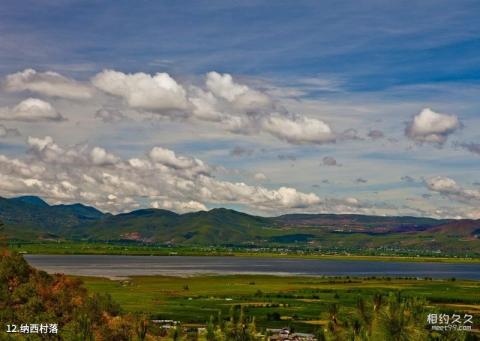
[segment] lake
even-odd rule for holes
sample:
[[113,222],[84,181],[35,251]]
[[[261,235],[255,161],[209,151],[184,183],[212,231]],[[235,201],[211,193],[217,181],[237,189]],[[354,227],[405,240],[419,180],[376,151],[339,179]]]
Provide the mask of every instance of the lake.
[[371,276],[412,277],[455,278],[480,280],[480,264],[438,263],[364,261],[305,259],[272,258],[258,257],[160,256],[129,256],[107,255],[25,255],[25,259],[33,266],[51,273],[63,273],[71,275],[94,276],[113,278],[122,278],[130,276],[145,275],[188,276],[203,274],[252,274],[330,276]]

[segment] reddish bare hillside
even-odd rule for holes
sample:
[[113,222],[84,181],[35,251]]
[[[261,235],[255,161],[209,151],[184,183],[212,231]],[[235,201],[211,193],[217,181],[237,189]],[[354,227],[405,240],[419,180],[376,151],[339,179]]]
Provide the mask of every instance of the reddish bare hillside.
[[480,220],[455,220],[435,227],[429,230],[429,232],[434,233],[438,233],[447,235],[452,237],[475,238],[480,238]]

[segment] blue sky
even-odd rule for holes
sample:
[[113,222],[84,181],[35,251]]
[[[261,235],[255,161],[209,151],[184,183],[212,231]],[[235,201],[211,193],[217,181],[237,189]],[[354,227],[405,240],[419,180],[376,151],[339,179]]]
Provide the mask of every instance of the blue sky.
[[[0,186],[0,195],[37,194],[52,202],[83,201],[115,212],[147,205],[183,210],[227,206],[265,215],[294,211],[480,217],[479,171],[480,163],[480,82],[480,3],[476,1],[268,1],[6,1],[2,2],[0,16],[0,153],[8,159],[0,169],[4,181],[19,186]],[[156,180],[141,184],[146,190],[136,192],[107,185],[99,174],[111,173],[127,182],[140,174],[125,174],[121,164],[133,158],[145,158],[156,145],[175,152],[175,156],[201,160],[210,167],[207,180],[188,178],[195,185],[188,190],[171,187]],[[122,83],[140,87],[130,76],[144,72],[148,85],[157,73],[167,73],[180,88],[172,113],[170,94],[159,96],[154,88],[119,90],[106,69],[121,73]],[[117,157],[96,166],[91,176],[98,184],[90,190],[72,169],[91,157],[96,146]],[[64,152],[85,146],[69,165],[48,158],[30,139],[49,137]],[[247,196],[237,187],[227,196],[200,196],[197,192],[242,183],[249,187]],[[16,159],[47,169],[42,175],[30,171],[15,179],[13,169]],[[35,75],[14,84],[7,77],[28,69],[35,69]],[[205,95],[217,103],[200,115],[197,99]],[[55,185],[65,180],[76,188],[67,196],[58,195]],[[174,180],[186,179],[186,174],[172,174]],[[286,194],[281,188],[295,189],[298,194]],[[326,164],[324,157],[334,158],[337,164]],[[31,98],[42,101],[19,104]],[[243,121],[233,128],[232,119]],[[114,113],[106,118],[97,113]],[[413,181],[400,180],[408,175]],[[34,180],[40,184],[26,186]]]
[[[69,73],[81,71],[83,65],[85,72],[115,67],[127,71],[157,72],[159,67],[180,74],[203,73],[214,70],[236,74],[261,75],[298,78],[321,74],[347,78],[350,89],[383,89],[387,86],[450,81],[477,81],[480,75],[479,58],[479,29],[478,16],[480,5],[475,1],[424,1],[420,2],[348,1],[276,1],[274,6],[271,2],[253,1],[232,2],[223,1],[5,1],[1,9],[2,33],[9,46],[1,66],[6,71],[38,65],[63,65]],[[69,71],[68,64],[78,66]]]

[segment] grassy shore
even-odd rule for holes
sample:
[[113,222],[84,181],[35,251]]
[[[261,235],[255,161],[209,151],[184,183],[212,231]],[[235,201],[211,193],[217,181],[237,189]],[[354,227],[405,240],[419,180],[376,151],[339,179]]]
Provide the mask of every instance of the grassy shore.
[[310,254],[304,255],[300,254],[272,253],[255,253],[239,252],[233,254],[237,256],[266,257],[295,258],[306,259],[344,260],[363,261],[403,262],[429,262],[452,263],[480,263],[480,258],[471,258],[449,257],[436,257],[414,256],[393,256],[371,255],[345,255],[323,254]]
[[416,255],[393,255],[349,253],[311,252],[300,250],[284,250],[275,252],[269,251],[252,251],[248,249],[203,247],[172,247],[129,244],[81,242],[74,242],[67,241],[63,242],[11,243],[10,249],[23,253],[34,254],[64,254],[117,255],[169,256],[173,255],[194,256],[232,256],[255,257],[272,257],[293,258],[310,259],[376,261],[417,262],[467,263],[480,263],[480,258],[466,257],[448,257]]

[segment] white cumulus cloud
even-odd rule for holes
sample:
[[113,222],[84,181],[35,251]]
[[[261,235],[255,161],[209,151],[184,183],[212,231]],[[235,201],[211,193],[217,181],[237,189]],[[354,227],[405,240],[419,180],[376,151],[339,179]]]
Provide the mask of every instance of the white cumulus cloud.
[[167,200],[161,201],[153,201],[150,205],[154,208],[158,208],[170,210],[179,213],[195,212],[202,211],[208,211],[207,207],[203,204],[199,202],[195,201],[187,201],[187,202]]
[[92,90],[91,88],[76,81],[65,77],[55,72],[50,71],[44,72],[38,72],[32,69],[27,69],[23,71],[8,75],[4,82],[4,87],[6,90],[11,92],[26,91],[34,92],[48,96],[75,99],[87,99],[92,97]]
[[154,76],[144,73],[127,74],[112,70],[105,70],[91,78],[94,86],[107,93],[124,98],[131,107],[141,109],[156,111],[182,110],[186,108],[187,102],[185,89],[166,73],[158,73]]
[[461,124],[457,116],[453,115],[439,113],[435,112],[429,108],[425,108],[411,120],[408,124],[405,132],[407,136],[416,141],[421,142],[430,142],[439,144],[443,144],[451,133],[460,128]]
[[33,98],[29,98],[22,101],[18,104],[12,108],[4,107],[0,109],[0,119],[18,121],[34,122],[47,121],[61,121],[65,119],[51,104],[45,101],[39,99]]
[[90,156],[93,163],[93,164],[98,165],[108,165],[117,163],[119,160],[119,158],[111,153],[108,152],[104,149],[100,147],[94,147],[91,151]]
[[288,117],[280,115],[270,115],[263,120],[262,125],[265,130],[278,138],[294,144],[302,144],[307,143],[320,144],[335,141],[335,135],[329,125],[322,121],[314,118],[310,118],[303,116],[296,115],[292,117]]
[[203,161],[196,158],[189,157],[185,156],[177,156],[175,152],[171,150],[165,148],[159,147],[153,147],[149,154],[150,159],[155,162],[175,169],[184,170],[188,170],[200,173],[208,173],[208,168]]
[[448,197],[451,199],[455,200],[474,206],[478,206],[480,203],[480,191],[476,189],[471,189],[465,188],[458,184],[455,180],[448,177],[442,176],[435,176],[425,180],[425,184],[429,190],[439,193]]
[[270,97],[245,85],[234,82],[233,77],[229,74],[220,74],[216,72],[208,72],[206,79],[206,86],[215,96],[222,98],[231,103],[236,107],[243,110],[255,110],[261,107],[267,107],[272,105],[272,101]]

